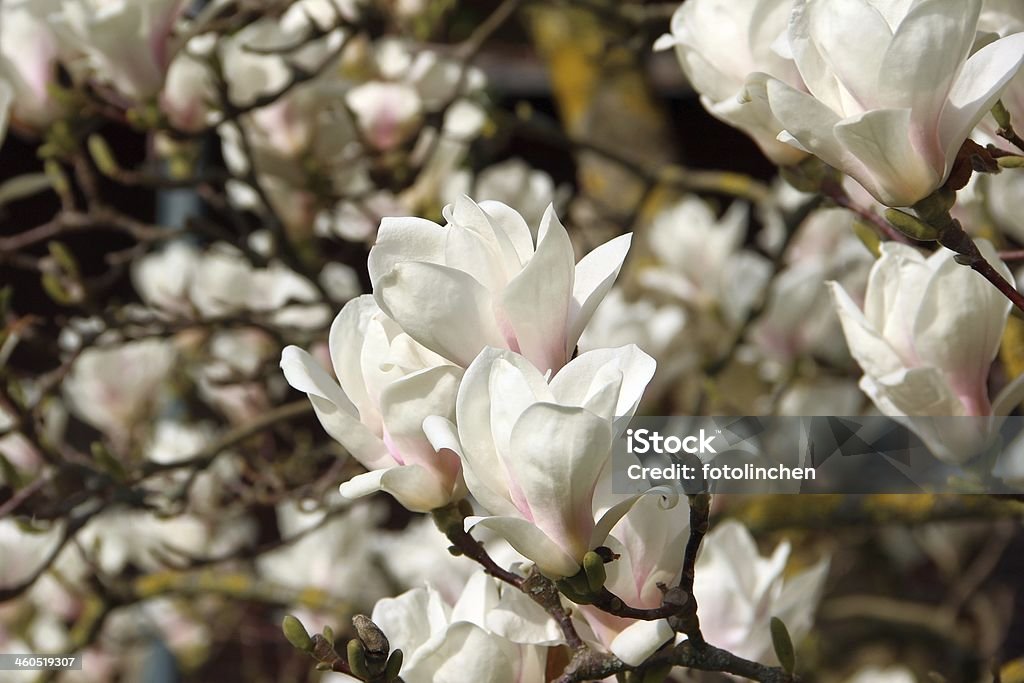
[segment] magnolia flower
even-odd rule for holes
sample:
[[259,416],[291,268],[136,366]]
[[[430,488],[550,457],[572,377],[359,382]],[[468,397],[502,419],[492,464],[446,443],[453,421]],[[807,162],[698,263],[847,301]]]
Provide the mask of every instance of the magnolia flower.
[[687,0],[674,12],[671,23],[671,33],[661,36],[655,43],[654,50],[675,48],[679,61],[691,84],[700,95],[702,105],[715,117],[749,135],[772,161],[780,165],[795,164],[807,155],[803,152],[776,139],[783,127],[769,109],[764,92],[766,77],[775,77],[798,89],[802,89],[802,81],[791,56],[780,45],[791,9],[791,0]]
[[[546,650],[531,642],[540,630],[557,629],[544,612],[519,599],[515,603],[516,611],[506,611],[514,620],[511,624],[502,624],[503,636],[491,629],[482,615],[491,615],[504,597],[515,599],[511,591],[495,586],[493,579],[480,573],[480,580],[472,580],[455,607],[446,606],[438,592],[429,586],[414,589],[396,597],[379,601],[373,610],[372,620],[387,636],[392,647],[403,651],[402,679],[410,683],[456,683],[469,680],[493,683],[530,683],[545,679]],[[350,681],[355,679],[340,676],[334,680]]]
[[460,169],[449,175],[443,190],[445,203],[455,203],[461,195],[471,195],[483,200],[494,200],[515,207],[532,230],[539,225],[548,206],[557,202],[560,191],[556,189],[554,181],[548,173],[534,168],[521,159],[513,158],[492,165],[482,170],[474,177],[470,170]]
[[631,235],[620,236],[592,251],[577,264],[568,234],[550,206],[542,219],[536,241],[524,220],[514,209],[497,202],[476,203],[465,196],[443,211],[448,224],[444,227],[420,218],[387,218],[382,221],[376,243],[369,255],[369,271],[375,298],[382,310],[416,341],[464,368],[487,346],[510,349],[522,355],[542,371],[557,371],[570,358],[587,321],[616,278],[629,246]]
[[[618,559],[606,565],[608,589],[630,606],[645,609],[661,607],[664,595],[658,584],[669,586],[677,583],[682,566],[683,553],[678,550],[685,546],[689,532],[689,514],[685,507],[666,510],[662,496],[645,494],[614,527],[605,544],[618,555]],[[664,644],[676,636],[666,620],[638,621],[615,616],[594,607],[584,605],[579,608],[598,641],[628,665],[639,665]]]
[[487,348],[467,369],[456,400],[457,435],[453,424],[436,416],[428,419],[423,426],[440,452],[458,452],[469,491],[490,515],[467,518],[465,526],[491,529],[552,578],[576,574],[585,553],[601,544],[628,504],[618,505],[595,518],[595,490],[610,461],[612,440],[623,424],[612,424],[615,417],[631,416],[654,372],[655,361],[634,346],[586,352],[574,359],[553,376],[543,374],[524,357],[506,350]]
[[0,551],[5,559],[0,565],[0,589],[11,588],[23,582],[33,576],[55,550],[59,544],[64,531],[64,523],[57,523],[46,529],[28,531],[16,518],[8,516],[0,520]]
[[207,124],[207,118],[209,111],[209,103],[215,101],[215,94],[213,80],[208,66],[202,59],[216,47],[216,34],[204,34],[191,39],[169,64],[164,84],[159,99],[160,107],[170,123],[177,129],[189,132],[200,132]]
[[78,356],[63,384],[63,389],[71,411],[81,419],[118,441],[128,438],[141,419],[151,412],[160,394],[160,387],[172,370],[177,352],[170,341],[156,338],[130,342],[107,348],[87,348]]
[[173,51],[171,41],[174,25],[186,4],[184,0],[64,0],[52,18],[53,29],[66,45],[84,56],[93,77],[111,86],[121,94],[136,103],[155,96],[161,88]]
[[[930,446],[937,457],[954,462],[964,462],[986,445],[993,423],[988,417],[1005,414],[1016,402],[1014,384],[991,404],[986,387],[990,365],[997,352],[1011,304],[992,286],[972,270],[957,264],[952,251],[940,249],[926,259],[915,248],[895,243],[883,243],[882,254],[870,273],[862,312],[842,287],[832,282],[832,292],[847,343],[864,372],[860,386],[883,414],[893,417],[933,416],[938,417],[973,416],[981,420],[948,420],[906,421]],[[977,243],[986,259],[1009,281],[1010,273],[987,241]]]
[[917,683],[917,678],[910,670],[903,667],[895,666],[884,668],[868,667],[861,669],[852,677],[846,680],[846,683]]
[[[845,0],[839,1],[797,0],[788,31],[791,51],[810,95],[777,78],[767,81],[767,94],[771,109],[786,130],[780,137],[853,177],[879,201],[889,206],[910,206],[931,194],[946,181],[961,145],[978,122],[988,113],[1024,60],[1024,33],[1001,38],[971,54],[982,0]],[[850,40],[849,26],[858,27],[856,40]]]
[[[58,44],[47,16],[60,6],[59,0],[8,0],[0,4],[0,102],[6,88],[15,124],[40,132],[59,115],[59,106],[50,94],[50,85],[55,84]],[[0,118],[5,107],[0,103]],[[3,126],[0,120],[0,140]]]
[[376,150],[389,150],[397,147],[406,141],[419,127],[422,121],[422,102],[415,88],[403,83],[369,82],[351,89],[346,96],[346,103],[355,116],[358,125],[366,141]]
[[784,574],[791,547],[787,541],[778,545],[769,558],[761,555],[750,532],[738,522],[726,521],[713,529],[705,539],[695,569],[694,590],[702,632],[708,642],[739,656],[756,661],[775,660],[770,633],[770,618],[777,617],[783,621],[794,640],[799,640],[809,631],[828,571],[829,562],[826,558],[799,573]]
[[747,231],[748,209],[745,204],[733,203],[721,218],[717,218],[708,204],[696,196],[687,196],[655,217],[649,232],[650,245],[660,264],[640,272],[640,281],[645,287],[670,293],[700,311],[720,309],[727,322],[738,323],[757,299],[770,274],[770,267],[764,258],[751,251],[743,249]]
[[462,369],[417,343],[377,307],[369,294],[348,302],[331,325],[329,344],[336,381],[307,353],[292,345],[283,350],[280,364],[291,387],[307,393],[325,430],[370,471],[341,485],[343,496],[353,498],[381,490],[388,492],[409,510],[426,512],[462,498],[464,492],[458,456],[447,450],[436,451],[423,431],[423,420],[430,415],[452,417]]

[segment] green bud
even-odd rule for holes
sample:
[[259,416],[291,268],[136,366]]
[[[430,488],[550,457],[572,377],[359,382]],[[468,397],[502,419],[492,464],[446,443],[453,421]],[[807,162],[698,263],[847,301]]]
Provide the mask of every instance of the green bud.
[[789,632],[782,620],[776,617],[772,617],[770,623],[770,630],[774,650],[783,668],[791,675],[794,673],[796,660],[794,647]]
[[780,167],[780,174],[785,181],[796,189],[803,192],[814,193],[819,191],[826,177],[828,170],[825,164],[815,157],[809,157],[798,164]]
[[1024,167],[1024,156],[1009,155],[1011,156],[1007,156],[999,157],[997,160],[998,165],[1002,168],[1013,169]]
[[47,245],[48,250],[51,256],[67,275],[77,279],[79,275],[79,269],[76,261],[68,248],[63,243],[56,241],[49,241]]
[[76,303],[76,298],[65,286],[61,278],[57,275],[53,273],[44,273],[41,278],[41,283],[43,288],[46,292],[56,303],[67,306]]
[[607,577],[603,558],[597,553],[593,551],[588,551],[583,558],[583,567],[586,577],[588,590],[595,593],[601,590],[604,586]]
[[358,678],[365,681],[371,677],[370,671],[367,666],[365,647],[359,639],[351,639],[348,643],[346,649],[347,659],[351,672]]
[[855,234],[865,246],[876,258],[880,256],[880,247],[881,241],[878,235],[873,228],[864,221],[860,220],[855,220],[853,226],[853,230]]
[[938,239],[939,235],[939,231],[936,227],[929,225],[918,218],[902,211],[892,208],[888,208],[885,212],[885,218],[891,225],[904,234],[917,240],[922,241],[934,241]]
[[67,176],[59,163],[51,159],[44,162],[44,171],[55,191],[60,195],[65,195],[71,192],[71,187]]
[[1011,117],[1009,112],[1001,100],[997,100],[991,111],[992,114],[1000,129],[1007,130],[1011,128]]
[[385,679],[389,683],[397,679],[400,673],[404,658],[403,653],[401,649],[396,649],[391,654],[387,661],[385,669]]
[[93,160],[100,172],[107,176],[111,176],[116,175],[119,170],[118,165],[109,146],[104,138],[97,134],[93,134],[88,137],[87,144],[88,149]]
[[335,641],[335,636],[332,628],[328,625],[324,625],[322,632],[323,636],[329,643],[333,644]]
[[282,630],[287,640],[295,648],[304,652],[311,652],[313,648],[312,640],[301,622],[294,616],[290,615],[286,615],[282,622]]

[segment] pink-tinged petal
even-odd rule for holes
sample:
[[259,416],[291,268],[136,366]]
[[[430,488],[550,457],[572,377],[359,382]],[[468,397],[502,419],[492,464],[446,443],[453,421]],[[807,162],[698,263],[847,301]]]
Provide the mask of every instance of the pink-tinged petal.
[[546,403],[538,403],[527,408],[517,422],[512,432],[511,447],[517,457],[506,462],[511,476],[522,490],[533,514],[533,522],[549,537],[576,559],[581,559],[590,548],[591,533],[594,527],[593,500],[595,487],[610,457],[612,437],[610,423],[582,409]]
[[329,348],[334,371],[344,391],[358,410],[361,417],[369,413],[377,414],[377,410],[368,397],[364,376],[360,364],[360,358],[366,331],[372,317],[380,312],[379,308],[371,295],[362,295],[346,303],[331,325],[329,336]]
[[576,266],[572,290],[572,300],[569,315],[569,324],[565,341],[565,349],[566,357],[570,357],[583,331],[598,306],[610,290],[622,266],[630,247],[632,235],[626,234],[613,239],[598,247],[583,257]]
[[963,142],[981,119],[990,111],[1009,83],[1018,72],[1024,62],[1024,33],[1018,33],[1000,39],[980,49],[967,60],[954,83],[940,121],[940,137],[945,147],[947,163],[951,164]]
[[[634,344],[614,349],[596,349],[579,355],[554,376],[550,384],[551,390],[559,403],[586,407],[589,411],[609,420],[615,417],[632,416],[647,385],[653,377],[656,367],[656,361]],[[615,396],[600,398],[599,394],[609,385],[609,375],[601,376],[604,368],[615,371],[620,379],[614,382]]]
[[395,459],[405,464],[417,464],[429,471],[450,490],[460,471],[459,459],[455,454],[447,451],[438,454],[423,432],[423,420],[432,415],[448,418],[454,418],[456,396],[462,374],[462,369],[450,365],[431,368],[408,375],[392,383],[382,392],[380,406],[386,432],[401,455]]
[[554,216],[553,211],[549,207],[550,226],[540,238],[536,252],[523,270],[508,283],[502,296],[502,307],[509,330],[503,330],[507,336],[510,332],[515,342],[507,344],[511,348],[515,348],[541,371],[557,370],[563,366],[567,358],[566,348],[567,322],[570,315],[570,302],[572,297],[575,265],[574,252],[567,233]]
[[843,167],[845,171],[855,179],[879,201],[888,206],[909,206],[931,194],[945,179],[942,169],[934,169],[927,159],[937,156],[915,148],[911,139],[911,111],[907,109],[877,109],[838,122],[834,128],[834,137],[863,168]]
[[376,240],[368,256],[368,268],[371,282],[376,293],[377,282],[399,263],[412,260],[423,261],[434,263],[444,263],[444,246],[447,229],[428,220],[412,217],[385,217],[381,221]]
[[485,346],[504,347],[504,339],[495,322],[489,290],[465,272],[432,263],[409,261],[397,264],[376,283],[375,297],[382,310],[397,323],[406,333],[429,349],[464,367],[470,364]]
[[542,573],[552,578],[559,578],[573,575],[579,571],[581,565],[534,524],[516,517],[466,517],[465,526],[467,531],[477,527],[490,529],[503,538],[518,552],[535,563]]
[[[932,257],[942,259],[921,295],[913,324],[915,347],[923,363],[940,369],[945,373],[954,391],[970,401],[987,403],[987,382],[991,363],[998,352],[1006,322],[1012,304],[976,272],[957,263],[950,251],[941,251]],[[1014,282],[1010,273],[988,241],[979,240],[978,245],[986,259],[1009,282]]]
[[344,498],[353,500],[381,491],[391,494],[404,508],[414,512],[428,512],[451,503],[451,491],[447,489],[428,471],[417,465],[409,465],[377,470],[358,475],[339,486],[339,491]]
[[975,38],[973,27],[976,23],[981,4],[980,0],[925,0],[914,5],[900,23],[892,37],[892,42],[885,50],[878,81],[881,106],[888,108],[911,108],[914,125],[911,130],[915,147],[931,155],[928,160],[935,169],[943,169],[945,162],[944,151],[939,139],[939,118],[954,79],[961,65],[968,56]]
[[508,477],[497,447],[492,429],[492,413],[503,410],[517,417],[526,406],[510,404],[506,397],[492,403],[491,387],[496,365],[502,361],[511,366],[524,378],[533,393],[540,395],[548,388],[539,372],[522,357],[504,349],[486,348],[467,369],[460,386],[456,403],[456,417],[462,449],[463,469],[467,486],[483,507],[494,515],[513,515],[520,514],[511,499]]
[[369,469],[376,469],[393,466],[394,462],[381,439],[369,431],[358,419],[355,408],[341,389],[327,374],[325,370],[306,352],[294,346],[288,346],[283,350],[280,364],[287,380],[292,387],[307,394],[322,425],[329,435],[344,446],[359,462]]

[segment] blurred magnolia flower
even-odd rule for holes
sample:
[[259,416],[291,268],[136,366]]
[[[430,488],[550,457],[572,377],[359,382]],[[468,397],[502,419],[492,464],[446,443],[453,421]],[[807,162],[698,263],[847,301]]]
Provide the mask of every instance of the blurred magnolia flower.
[[154,96],[160,91],[175,48],[171,42],[176,22],[186,5],[185,0],[64,0],[55,14],[51,15],[52,26],[70,55],[81,54],[88,66],[90,76],[112,87],[119,93],[134,102],[141,102]]
[[223,413],[234,423],[242,424],[256,417],[270,407],[267,382],[260,376],[261,369],[276,355],[278,347],[271,336],[261,329],[251,328],[220,329],[211,335],[203,348],[205,353],[200,362],[192,367],[201,398],[210,405]]
[[[1011,304],[1002,294],[972,270],[957,264],[953,252],[943,248],[926,258],[912,247],[895,243],[883,243],[882,254],[869,275],[863,312],[839,284],[830,285],[849,348],[865,373],[859,385],[883,414],[903,420],[927,443],[936,457],[953,462],[964,462],[986,446],[996,424],[990,416],[1006,414],[1018,401],[1016,384],[1010,384],[992,405],[989,400],[987,383],[990,364],[997,353]],[[986,259],[1009,281],[1010,273],[987,241],[977,242]],[[980,419],[970,420],[931,419],[915,421],[914,416],[946,417],[969,416]]]
[[140,421],[151,413],[161,395],[161,387],[173,368],[177,354],[173,343],[166,339],[151,338],[103,348],[86,348],[75,360],[62,386],[71,411],[78,417],[106,434],[115,441],[123,444]]
[[417,343],[379,309],[369,294],[348,302],[331,325],[329,345],[336,381],[306,352],[292,345],[282,350],[281,367],[291,387],[307,393],[325,430],[370,471],[341,485],[343,496],[353,498],[382,490],[391,494],[406,508],[424,513],[462,498],[464,492],[458,456],[447,450],[436,451],[424,433],[423,420],[430,415],[454,417],[456,393],[464,370]]
[[587,321],[616,278],[629,246],[631,235],[623,235],[595,249],[576,264],[572,244],[551,207],[544,215],[535,244],[530,228],[515,210],[499,202],[476,203],[465,196],[445,209],[446,227],[418,218],[386,218],[382,222],[376,243],[369,255],[369,271],[375,298],[380,306],[413,339],[464,368],[487,346],[507,348],[523,355],[542,371],[560,369],[571,356]]
[[846,683],[916,683],[918,679],[910,670],[903,667],[894,666],[886,668],[868,667],[861,669],[854,675],[850,678],[846,680]]
[[178,559],[182,555],[198,557],[214,552],[210,547],[211,531],[204,522],[195,516],[183,514],[172,517],[161,517],[154,513],[125,509],[114,509],[93,517],[77,536],[79,543],[67,546],[58,558],[57,567],[66,577],[84,578],[92,573],[92,566],[96,566],[107,575],[116,576],[128,567],[151,571],[167,567],[166,559]]
[[[18,472],[26,474],[35,473],[43,463],[41,455],[32,443],[16,430],[12,430],[16,420],[0,405],[0,456]],[[0,467],[0,486],[13,483],[6,480],[6,467]]]
[[216,35],[212,33],[193,37],[174,57],[170,63],[159,99],[160,108],[172,126],[182,131],[191,132],[201,132],[208,124],[210,103],[215,101],[214,83],[209,68],[203,59],[216,48]]
[[548,206],[557,202],[555,183],[549,174],[541,170],[532,168],[529,164],[521,159],[513,158],[490,166],[482,170],[474,177],[469,170],[461,169],[450,175],[443,191],[444,203],[455,203],[462,194],[477,197],[481,200],[494,200],[516,208],[533,231],[539,225]]
[[292,501],[277,505],[278,525],[283,538],[292,540],[282,547],[260,555],[256,562],[260,575],[276,584],[297,590],[319,589],[334,599],[355,602],[359,609],[368,609],[378,599],[392,593],[386,576],[376,568],[373,550],[373,535],[366,532],[381,523],[384,510],[375,506],[361,505],[328,515],[327,511],[303,512]]
[[346,104],[355,115],[356,121],[365,139],[374,149],[384,151],[400,146],[418,129],[422,121],[422,102],[414,87],[403,83],[392,83],[372,81],[352,88],[346,95]]
[[823,377],[793,382],[778,399],[775,414],[782,416],[851,416],[860,415],[864,398],[856,383],[850,379],[830,378]]
[[687,0],[674,12],[671,23],[671,33],[661,36],[654,44],[655,51],[674,48],[687,78],[701,97],[701,103],[712,115],[748,134],[774,163],[784,165],[796,163],[806,156],[806,152],[776,140],[783,127],[768,108],[764,84],[768,77],[775,77],[798,89],[804,88],[792,58],[782,41],[792,6],[791,0]]
[[[471,680],[492,683],[527,683],[545,679],[546,649],[530,643],[551,619],[538,606],[517,600],[515,611],[503,610],[514,622],[500,624],[504,636],[492,631],[482,616],[493,616],[503,597],[515,592],[495,585],[493,579],[480,573],[481,580],[472,580],[454,608],[446,605],[438,592],[429,586],[414,589],[398,596],[379,601],[373,610],[372,620],[387,636],[393,649],[403,650],[402,678],[409,683],[454,683]],[[351,681],[351,677],[339,676],[334,680]]]
[[[946,181],[961,145],[978,122],[988,113],[1024,60],[1024,33],[1001,38],[971,54],[982,0],[844,0],[840,2],[797,0],[789,27],[790,48],[810,95],[777,78],[767,81],[767,94],[771,109],[786,130],[779,138],[806,150],[857,180],[880,202],[889,206],[909,206],[929,196]],[[849,26],[858,26],[857,40],[850,40]]]
[[0,554],[4,559],[0,564],[0,589],[12,588],[29,579],[55,550],[60,542],[64,527],[63,523],[56,523],[47,529],[33,530],[23,526],[19,520],[11,516],[0,519]]
[[[978,37],[974,49],[978,49],[1002,36],[1007,36],[1024,32],[1024,5],[1016,0],[983,0],[981,13],[978,23]],[[1009,113],[1018,132],[1024,122],[1024,70],[1019,70],[1001,96],[1001,100]],[[998,125],[992,116],[985,116],[980,120],[976,133],[981,144],[992,143],[1002,147],[1007,143],[997,136]]]
[[612,440],[619,425],[613,419],[632,415],[654,371],[655,361],[634,346],[585,352],[553,375],[543,374],[522,356],[506,350],[486,348],[468,368],[458,392],[455,426],[440,417],[430,417],[423,426],[440,452],[457,452],[462,461],[465,480],[472,495],[490,515],[466,518],[466,528],[478,526],[495,532],[552,578],[575,575],[585,553],[600,545],[632,500],[599,514],[595,521],[595,490],[610,461]]
[[743,249],[747,230],[748,208],[742,203],[733,203],[721,218],[717,218],[707,203],[695,196],[688,196],[655,216],[649,232],[649,244],[660,265],[642,270],[639,275],[640,283],[653,290],[667,292],[701,311],[720,310],[728,322],[733,324],[740,321],[759,296],[770,275],[770,266],[766,259],[751,251]]
[[[0,4],[0,119],[5,108],[2,103],[6,94],[16,126],[39,132],[48,126],[59,114],[59,106],[50,93],[50,88],[56,81],[58,42],[47,17],[60,6],[59,0],[8,0]],[[0,121],[0,140],[2,140],[3,125]]]
[[736,521],[725,521],[713,529],[705,539],[695,569],[694,589],[702,632],[708,642],[742,657],[756,661],[775,661],[770,634],[770,619],[775,616],[782,620],[796,642],[809,632],[828,571],[829,562],[827,558],[800,572],[786,574],[785,570],[790,551],[789,542],[780,543],[768,558],[760,554],[753,537],[747,529]]
[[[176,241],[135,261],[132,267],[133,284],[144,301],[161,312],[189,318],[194,310],[206,317],[230,316],[246,312],[266,314],[274,325],[316,328],[324,326],[331,315],[328,306],[320,302],[320,294],[314,284],[277,260],[272,260],[264,267],[256,267],[236,248],[225,243],[217,243],[202,252],[186,242]],[[321,275],[321,283],[339,299],[346,299],[358,293],[357,277],[350,267],[335,263],[325,268]]]

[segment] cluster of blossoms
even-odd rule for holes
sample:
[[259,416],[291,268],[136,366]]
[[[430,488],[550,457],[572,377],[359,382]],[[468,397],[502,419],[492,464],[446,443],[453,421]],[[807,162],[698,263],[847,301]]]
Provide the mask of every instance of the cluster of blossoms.
[[[562,107],[570,135],[524,105],[505,116],[476,57],[483,40],[443,20],[458,2],[278,0],[0,0],[0,140],[34,146],[42,172],[0,182],[0,223],[29,221],[22,207],[51,191],[60,205],[50,221],[0,239],[0,265],[28,272],[46,306],[0,291],[0,652],[82,653],[83,672],[62,672],[59,681],[148,680],[153,651],[172,650],[178,670],[208,675],[223,644],[258,640],[282,606],[329,637],[340,614],[366,613],[391,643],[372,653],[359,626],[345,659],[286,626],[288,639],[332,670],[319,680],[396,680],[415,682],[582,680],[584,670],[662,681],[672,664],[788,681],[793,641],[810,633],[831,565],[854,574],[841,543],[760,546],[741,519],[773,525],[730,496],[715,496],[715,511],[737,517],[709,525],[709,496],[612,489],[614,445],[636,415],[863,415],[878,411],[913,430],[950,472],[965,464],[987,468],[977,484],[1024,482],[1024,437],[1001,445],[1003,420],[1024,401],[1024,361],[1012,305],[1024,310],[1011,248],[1024,247],[1022,143],[1010,124],[1024,120],[1024,4],[1015,0],[684,0],[655,49],[671,49],[708,113],[745,133],[782,173],[774,187],[736,174],[647,167],[596,134],[612,85],[580,116],[577,87]],[[983,534],[941,527],[947,545],[895,529],[879,535],[886,557],[908,576],[929,561],[953,584]],[[515,155],[540,156],[518,137],[577,151],[579,193]],[[594,194],[632,173],[648,185],[627,219],[601,214]],[[908,668],[850,658],[828,680],[913,682]],[[132,216],[114,187],[156,196],[156,222]],[[521,13],[539,46],[557,31],[542,2]],[[976,616],[957,584],[955,609],[939,613],[940,629]],[[505,0],[481,26],[491,37],[520,4]],[[768,430],[757,444],[803,455],[799,442]],[[620,45],[581,26],[582,44],[600,43],[618,66]],[[560,45],[544,58],[578,73],[580,56]],[[98,257],[78,238],[95,230],[116,233]],[[144,163],[119,147],[122,134],[144,142]],[[990,636],[1008,625],[998,614],[976,630]],[[850,609],[840,596],[831,618]]]
[[[632,238],[624,234],[590,251],[577,264],[569,235],[550,206],[535,228],[507,204],[460,198],[445,209],[445,226],[414,218],[385,218],[368,258],[373,293],[349,301],[332,324],[329,344],[334,378],[305,351],[288,346],[280,362],[290,384],[308,395],[323,426],[369,471],[341,484],[340,493],[349,499],[384,490],[409,510],[427,512],[449,507],[471,494],[479,513],[465,517],[464,528],[491,531],[550,579],[565,579],[581,573],[587,553],[606,545],[615,551],[607,584],[636,608],[658,608],[662,601],[661,589],[679,574],[690,519],[657,495],[614,495],[609,488],[612,442],[633,415],[655,370],[655,360],[634,345],[574,352],[587,324],[616,279]],[[524,672],[544,662],[536,646],[557,644],[564,638],[545,611],[526,599],[527,610],[503,606],[499,597],[517,593],[483,576],[471,581],[451,609],[433,589],[417,589],[376,606],[373,619],[409,654],[402,674],[409,680],[437,680],[445,671],[491,669],[489,680],[534,680]],[[748,657],[771,658],[765,620],[770,616],[785,617],[799,635],[807,631],[826,564],[783,584],[786,550],[780,547],[771,561],[761,560],[747,532],[739,525],[716,531],[702,560],[710,580],[694,588],[709,615],[731,601],[772,601],[772,609],[733,613],[707,630],[713,642],[732,638]],[[636,666],[676,635],[666,620],[635,621],[583,606],[581,628],[590,641]],[[756,585],[728,586],[721,573],[752,561],[761,578]],[[430,638],[407,624],[428,617]],[[476,594],[480,589],[495,592],[491,599]]]

